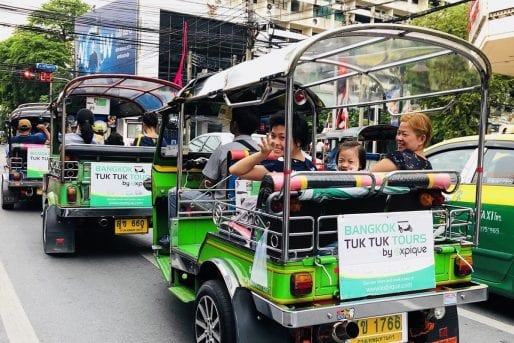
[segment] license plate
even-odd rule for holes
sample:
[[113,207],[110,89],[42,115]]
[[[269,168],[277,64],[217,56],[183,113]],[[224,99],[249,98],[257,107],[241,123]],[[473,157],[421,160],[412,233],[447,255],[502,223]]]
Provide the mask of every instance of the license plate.
[[145,218],[132,218],[128,219],[115,219],[114,225],[115,227],[115,234],[129,234],[144,233],[148,233],[148,220]]
[[407,336],[406,313],[402,313],[380,317],[374,317],[356,320],[359,328],[359,334],[357,338],[350,340],[351,343],[367,343],[371,342],[390,343],[407,342],[408,337]]

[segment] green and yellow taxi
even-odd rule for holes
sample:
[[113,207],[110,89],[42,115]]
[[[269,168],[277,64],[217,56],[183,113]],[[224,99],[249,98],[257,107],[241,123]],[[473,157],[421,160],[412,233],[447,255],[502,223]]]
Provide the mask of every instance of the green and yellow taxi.
[[[480,244],[473,252],[474,268],[474,279],[489,285],[491,291],[514,299],[514,247],[511,243],[514,239],[514,178],[514,134],[498,134],[486,136],[484,161],[482,202],[480,236]],[[477,136],[469,136],[444,141],[427,149],[427,155],[435,169],[449,169],[461,171],[461,187],[452,195],[451,200],[454,204],[465,206],[474,206],[477,175],[476,169],[477,161]]]

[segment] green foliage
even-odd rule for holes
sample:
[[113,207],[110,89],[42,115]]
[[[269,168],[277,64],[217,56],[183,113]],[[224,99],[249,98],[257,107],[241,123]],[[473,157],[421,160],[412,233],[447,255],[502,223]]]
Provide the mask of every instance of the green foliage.
[[31,13],[28,18],[28,22],[30,26],[37,26],[53,32],[46,34],[47,38],[64,42],[69,42],[73,40],[74,26],[74,22],[75,18],[88,12],[91,8],[88,4],[84,3],[79,0],[50,0],[41,6],[43,10],[37,10]]
[[[431,116],[433,120],[433,134],[432,143],[436,143],[442,140],[455,137],[476,134],[478,129],[480,107],[480,94],[478,92],[471,94],[465,94],[460,96],[456,104],[444,113]],[[467,3],[445,9],[426,16],[413,19],[410,24],[429,28],[445,32],[467,40]],[[428,83],[437,83],[446,85],[445,88],[460,85],[465,85],[472,80],[472,76],[465,72],[467,65],[457,58],[451,56],[440,61],[441,65],[429,65]],[[493,107],[501,107],[506,110],[514,108],[514,78],[500,75],[493,75],[490,81],[489,103]],[[451,99],[447,98],[438,101],[431,99],[426,99],[422,101],[425,106],[433,108],[445,105]]]
[[467,26],[468,22],[467,15],[468,4],[464,4],[458,6],[450,7],[443,10],[431,13],[431,14],[413,19],[409,24],[429,28],[448,33],[463,39],[467,39]]
[[[24,80],[22,76],[23,70],[39,62],[54,64],[61,66],[70,64],[71,57],[63,43],[52,41],[36,33],[19,31],[7,40],[0,42],[0,60],[7,64],[14,66],[11,70],[0,72],[0,99],[3,105],[12,110],[21,103],[39,101],[41,95],[49,93],[49,84],[38,82],[34,80]],[[57,76],[57,72],[53,75]]]
[[72,66],[73,54],[71,42],[73,38],[75,16],[84,15],[91,7],[79,0],[51,0],[42,5],[43,10],[38,10],[31,13],[28,18],[28,22],[32,29],[17,29],[11,37],[0,42],[0,60],[5,65],[11,67],[0,71],[0,106],[8,113],[22,103],[48,101],[49,95],[49,83],[45,83],[34,80],[24,80],[22,76],[23,70],[32,67],[37,63],[43,63],[54,64],[58,66],[58,72],[54,73],[53,92],[53,98],[57,95],[64,85],[63,80],[72,78],[72,74],[69,70]]

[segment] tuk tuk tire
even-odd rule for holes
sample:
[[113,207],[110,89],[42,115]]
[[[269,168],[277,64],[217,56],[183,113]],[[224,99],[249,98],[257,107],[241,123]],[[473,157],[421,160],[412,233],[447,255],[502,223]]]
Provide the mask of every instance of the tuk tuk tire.
[[6,210],[10,210],[14,209],[14,203],[6,202],[5,202],[4,198],[4,194],[7,194],[12,192],[9,190],[7,182],[5,180],[4,175],[2,175],[2,179],[1,200],[1,205],[2,209]]
[[213,334],[217,334],[220,342],[227,343],[236,343],[236,332],[234,314],[230,296],[222,281],[214,279],[215,280],[209,280],[202,284],[198,292],[195,302],[193,327],[195,335],[195,342],[211,341],[209,339]]
[[2,209],[5,210],[13,210],[14,208],[14,203],[5,203],[2,197]]

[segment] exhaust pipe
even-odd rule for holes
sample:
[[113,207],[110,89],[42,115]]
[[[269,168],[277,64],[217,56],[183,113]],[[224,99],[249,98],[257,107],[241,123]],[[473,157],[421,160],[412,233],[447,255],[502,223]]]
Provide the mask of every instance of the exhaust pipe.
[[106,218],[100,218],[98,221],[99,226],[103,228],[106,228],[108,226],[109,222],[110,221]]
[[332,330],[332,338],[338,343],[344,343],[347,339],[351,339],[356,338],[359,334],[359,329],[358,325],[354,322],[350,321],[341,321],[343,322],[338,322],[333,325]]

